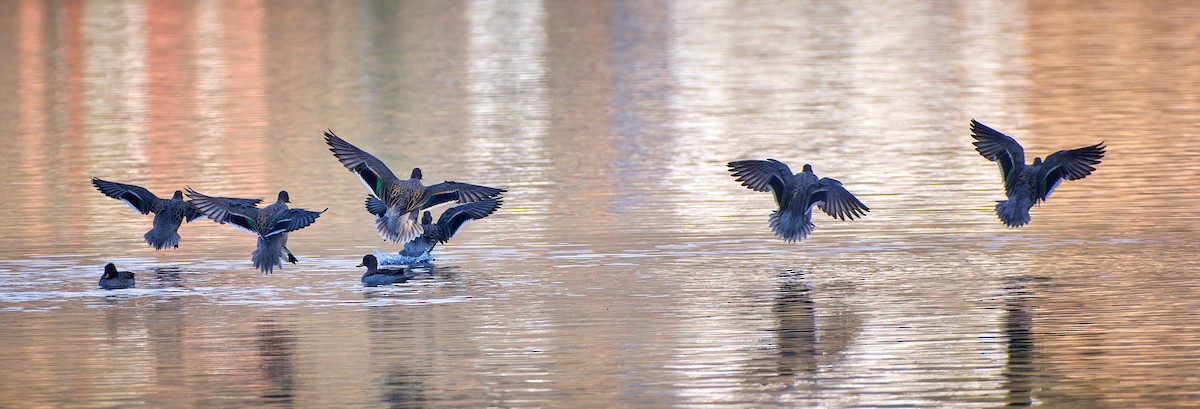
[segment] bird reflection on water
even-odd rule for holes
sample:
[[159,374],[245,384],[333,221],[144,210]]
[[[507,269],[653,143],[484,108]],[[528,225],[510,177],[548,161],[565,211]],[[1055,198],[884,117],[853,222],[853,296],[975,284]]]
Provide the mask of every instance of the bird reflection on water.
[[826,293],[829,289],[824,287],[816,287],[806,279],[807,272],[787,270],[778,274],[778,291],[772,309],[778,326],[770,330],[775,336],[774,344],[777,351],[773,376],[788,384],[816,382],[821,368],[835,364],[843,358],[852,340],[861,332],[862,320],[859,316]]

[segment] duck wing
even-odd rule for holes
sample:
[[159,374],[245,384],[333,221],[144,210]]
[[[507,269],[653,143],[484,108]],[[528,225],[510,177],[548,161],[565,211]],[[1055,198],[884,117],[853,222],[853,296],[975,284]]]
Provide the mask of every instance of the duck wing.
[[506,189],[496,188],[451,181],[446,181],[426,187],[419,203],[421,204],[420,209],[433,207],[453,201],[460,203],[471,203],[493,198],[507,191]]
[[752,190],[762,192],[773,192],[778,204],[783,207],[793,183],[794,175],[787,165],[774,159],[766,160],[746,160],[729,162],[727,166],[733,177],[744,186]]
[[383,162],[373,155],[364,151],[336,136],[330,129],[324,132],[326,142],[337,159],[349,170],[357,175],[365,186],[378,198],[383,198],[386,189],[399,180],[394,174]]
[[[262,201],[262,199],[232,198],[222,198],[233,206],[248,207],[252,208]],[[193,202],[189,202],[188,207],[184,212],[184,216],[187,222],[191,222],[199,218],[205,217],[205,215],[197,208]]]
[[972,119],[970,125],[972,133],[972,137],[976,140],[973,144],[981,156],[998,163],[1007,190],[1010,180],[1014,175],[1014,171],[1025,164],[1023,148],[1016,140],[977,121]]
[[853,219],[857,217],[862,218],[870,209],[857,199],[854,195],[844,188],[840,181],[829,178],[822,178],[808,190],[810,203],[814,203],[824,212],[832,217],[842,220]]
[[202,214],[218,223],[223,224],[229,223],[236,227],[254,234],[259,234],[258,224],[256,222],[260,209],[253,206],[262,199],[247,199],[216,197],[205,195],[197,192],[188,187],[187,194],[193,207]]
[[273,226],[265,236],[271,236],[277,234],[290,232],[304,228],[314,223],[315,221],[326,209],[320,212],[311,211],[299,208],[290,208],[281,212],[275,220]]
[[1089,175],[1101,161],[1105,154],[1104,141],[1095,145],[1071,150],[1062,150],[1048,156],[1037,172],[1039,182],[1038,199],[1045,201],[1062,180],[1074,180],[1081,179]]
[[370,213],[377,216],[384,216],[387,210],[387,205],[383,202],[377,198],[373,196],[367,196],[365,203],[366,208],[368,211]]
[[162,200],[148,190],[139,186],[107,181],[92,177],[92,184],[102,193],[112,198],[120,200],[142,214],[149,214],[152,210],[155,202]]
[[486,217],[496,211],[503,202],[497,199],[487,199],[481,201],[459,205],[451,208],[442,213],[437,222],[446,237],[437,238],[443,242],[447,241],[459,232],[468,222]]

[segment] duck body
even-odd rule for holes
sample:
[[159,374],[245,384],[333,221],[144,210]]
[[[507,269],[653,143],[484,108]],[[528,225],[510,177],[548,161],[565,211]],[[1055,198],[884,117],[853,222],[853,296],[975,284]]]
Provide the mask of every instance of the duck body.
[[801,173],[793,173],[787,165],[775,159],[747,160],[729,162],[728,167],[734,178],[751,190],[773,193],[778,207],[768,218],[768,224],[776,235],[788,242],[794,242],[807,238],[816,227],[812,222],[812,208],[817,207],[832,217],[842,220],[852,220],[863,215],[871,210],[842,186],[841,182],[830,178],[818,178],[813,171],[811,165],[805,164]]
[[1028,224],[1031,220],[1030,210],[1035,206],[1047,200],[1049,196],[1063,180],[1074,180],[1081,179],[1089,175],[1101,161],[1107,151],[1104,142],[1089,146],[1070,150],[1060,150],[1046,157],[1045,161],[1036,156],[1032,164],[1025,164],[1024,148],[1013,138],[972,119],[970,124],[974,145],[981,156],[997,163],[1005,188],[1006,200],[998,201],[994,211],[1005,225],[1015,228]]
[[207,196],[189,189],[188,194],[196,208],[208,217],[222,224],[228,224],[258,236],[256,249],[251,253],[251,259],[255,267],[266,274],[272,273],[274,268],[281,267],[284,260],[295,263],[296,259],[286,246],[289,233],[311,225],[324,211],[318,212],[297,208],[288,208],[289,196],[286,191],[280,191],[276,202],[263,208],[248,206],[241,202],[227,198]]
[[135,286],[135,274],[128,271],[118,271],[113,263],[106,264],[104,273],[99,281],[98,286],[103,289],[117,289],[130,288]]
[[325,131],[325,139],[335,157],[350,171],[356,175],[382,207],[380,211],[368,210],[375,215],[376,228],[384,239],[396,243],[406,243],[424,234],[424,226],[417,221],[422,210],[452,202],[463,203],[475,202],[498,196],[507,190],[451,181],[446,181],[425,187],[422,181],[422,170],[414,167],[409,179],[400,179],[377,157],[345,141],[330,131]]

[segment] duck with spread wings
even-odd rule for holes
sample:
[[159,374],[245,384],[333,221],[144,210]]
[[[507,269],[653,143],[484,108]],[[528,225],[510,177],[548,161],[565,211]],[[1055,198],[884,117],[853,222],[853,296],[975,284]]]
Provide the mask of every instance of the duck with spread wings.
[[422,235],[425,231],[418,219],[422,210],[451,202],[468,203],[494,198],[507,190],[451,181],[446,181],[428,186],[422,184],[422,170],[414,167],[409,179],[400,179],[377,157],[345,141],[330,131],[325,131],[325,139],[334,155],[344,167],[356,175],[375,199],[385,204],[385,210],[376,216],[375,222],[377,229],[383,238],[394,243],[406,243]]
[[838,181],[830,178],[818,178],[809,164],[804,165],[801,173],[793,174],[789,166],[775,159],[747,160],[730,162],[728,166],[732,176],[744,186],[754,191],[772,192],[779,208],[769,215],[769,225],[777,236],[788,242],[798,241],[807,238],[815,227],[811,219],[812,208],[816,206],[832,217],[843,220],[864,216],[870,210]]
[[287,191],[280,191],[276,202],[262,208],[247,206],[233,199],[228,198],[208,196],[194,191],[189,188],[187,194],[196,208],[206,216],[221,224],[229,224],[238,228],[258,235],[257,246],[251,256],[254,266],[264,273],[269,274],[277,267],[281,267],[285,256],[287,261],[295,263],[296,259],[286,245],[289,233],[306,227],[314,223],[322,213],[298,208],[289,208],[287,204],[290,200]]

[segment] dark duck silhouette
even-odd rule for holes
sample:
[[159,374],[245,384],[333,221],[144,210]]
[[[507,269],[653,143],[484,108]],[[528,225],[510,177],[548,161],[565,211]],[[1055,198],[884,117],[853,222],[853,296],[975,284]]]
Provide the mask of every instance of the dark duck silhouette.
[[361,278],[361,282],[367,286],[372,286],[387,285],[406,282],[408,278],[408,270],[404,268],[387,267],[380,269],[377,258],[373,255],[368,254],[364,256],[362,262],[356,267],[367,267]]
[[[201,212],[195,209],[190,203],[183,200],[183,191],[176,190],[170,199],[159,198],[148,190],[139,186],[107,181],[97,178],[92,178],[92,183],[99,191],[107,196],[120,200],[143,215],[154,213],[153,228],[144,234],[144,240],[158,251],[168,247],[178,248],[181,239],[178,233],[179,228],[183,222],[190,222],[203,216]],[[252,206],[260,200],[249,199],[232,199],[244,201]]]
[[108,263],[105,267],[104,272],[98,284],[101,289],[118,289],[129,288],[135,286],[135,274],[128,271],[118,271],[116,267],[113,263]]
[[323,213],[297,208],[288,208],[289,196],[286,191],[280,191],[276,202],[262,208],[247,206],[235,199],[207,196],[189,189],[187,194],[196,208],[208,217],[221,224],[227,224],[258,235],[257,246],[251,256],[254,266],[264,273],[269,274],[277,267],[281,267],[285,254],[287,261],[294,263],[297,261],[291,251],[285,248],[289,233],[311,225]]
[[376,199],[385,205],[383,213],[376,213],[376,227],[383,238],[394,243],[406,243],[420,236],[425,231],[418,220],[421,210],[451,202],[470,203],[496,197],[507,190],[451,181],[446,181],[428,186],[423,185],[421,168],[414,168],[409,179],[400,179],[379,159],[343,140],[331,131],[325,131],[325,139],[334,155],[346,168],[357,176]]
[[788,242],[793,242],[807,238],[815,227],[811,220],[812,207],[816,206],[832,217],[843,220],[864,216],[870,210],[835,179],[817,177],[808,163],[804,165],[801,173],[793,173],[787,165],[775,159],[747,160],[729,162],[728,167],[734,178],[752,191],[772,192],[779,207],[769,217],[769,225],[777,236]]
[[1104,156],[1106,147],[1103,142],[1093,145],[1071,150],[1060,150],[1046,157],[1045,161],[1036,156],[1031,165],[1026,165],[1023,148],[1015,139],[972,119],[970,125],[975,148],[982,156],[998,164],[1008,200],[998,201],[994,210],[1005,225],[1015,228],[1028,224],[1031,220],[1030,211],[1032,207],[1045,201],[1058,185],[1064,180],[1074,180],[1081,179],[1089,175]]

